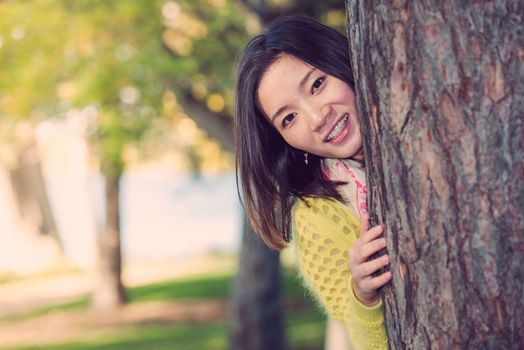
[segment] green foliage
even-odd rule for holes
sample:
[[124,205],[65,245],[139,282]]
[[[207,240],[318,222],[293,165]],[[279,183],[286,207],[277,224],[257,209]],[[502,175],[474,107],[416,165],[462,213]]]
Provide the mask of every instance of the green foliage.
[[[0,65],[10,68],[0,78],[0,89],[5,92],[0,98],[0,117],[18,120],[39,119],[61,116],[73,108],[83,112],[92,124],[90,128],[92,145],[101,159],[102,170],[106,175],[117,176],[123,171],[125,160],[123,155],[126,147],[141,141],[147,133],[159,136],[155,128],[166,128],[166,124],[155,121],[166,117],[173,118],[173,113],[180,110],[179,106],[167,114],[163,104],[167,93],[175,93],[180,104],[188,97],[195,98],[214,112],[231,113],[233,80],[232,63],[236,54],[248,36],[245,29],[246,17],[235,2],[211,0],[199,1],[151,1],[147,0],[114,2],[81,0],[73,1],[31,0],[22,2],[2,2],[0,6],[3,15],[0,19]],[[199,154],[188,147],[188,154]]]
[[[4,46],[0,49],[0,64],[7,68],[0,77],[0,87],[4,93],[0,100],[0,116],[18,120],[49,118],[64,114],[73,107],[84,108],[90,105],[97,115],[94,128],[93,141],[100,148],[100,155],[108,162],[118,164],[124,145],[129,142],[138,140],[148,128],[160,105],[163,77],[162,67],[167,65],[171,56],[164,48],[161,38],[163,27],[160,18],[159,1],[108,2],[102,1],[66,1],[35,0],[20,2],[0,2],[0,37]],[[159,69],[148,69],[152,65]]]
[[[90,128],[93,146],[109,171],[122,171],[124,165],[123,152],[127,146],[141,141],[148,132],[158,135],[153,129],[166,126],[155,121],[167,116],[172,119],[173,115],[166,112],[163,104],[167,93],[175,93],[181,106],[189,98],[196,100],[214,112],[231,116],[235,58],[248,39],[262,29],[261,17],[234,0],[144,0],[122,1],[84,0],[27,0],[0,2],[0,67],[0,124],[4,118],[19,120],[50,118],[63,115],[74,107],[83,112],[92,124]],[[310,15],[342,29],[344,20],[343,2],[333,0],[320,2],[295,0],[291,1],[272,1],[264,4],[270,13],[300,13]]]
[[[38,110],[47,113],[54,112],[55,104],[53,103],[57,82],[62,79],[62,75],[64,63],[61,44],[66,38],[67,31],[63,24],[66,19],[65,13],[54,11],[55,5],[51,2],[33,1],[30,7],[24,2],[0,2],[0,39],[2,44],[0,48],[0,64],[2,71],[0,78],[0,118],[10,117],[17,119],[27,118]],[[52,36],[46,35],[46,31],[53,34]],[[48,14],[44,21],[44,14]],[[45,29],[41,27],[45,24]]]
[[0,2],[0,63],[4,68],[0,78],[0,117],[18,120],[50,118],[62,115],[73,108],[83,111],[89,106],[93,144],[109,171],[121,171],[123,167],[123,152],[126,146],[141,140],[148,131],[156,126],[155,120],[166,116],[163,110],[163,97],[167,91],[174,91],[182,102],[184,96],[190,96],[196,82],[207,92],[231,90],[232,83],[231,68],[232,57],[245,37],[243,17],[231,2],[211,1],[183,1],[179,3],[159,0],[109,1],[78,0],[74,1],[29,0],[21,2]]

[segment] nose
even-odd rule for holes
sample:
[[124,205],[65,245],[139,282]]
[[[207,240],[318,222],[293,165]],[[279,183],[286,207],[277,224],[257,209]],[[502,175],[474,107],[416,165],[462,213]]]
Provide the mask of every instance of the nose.
[[322,129],[326,124],[331,114],[332,109],[329,105],[319,106],[320,107],[311,106],[309,113],[311,122],[311,129],[314,131],[318,131]]

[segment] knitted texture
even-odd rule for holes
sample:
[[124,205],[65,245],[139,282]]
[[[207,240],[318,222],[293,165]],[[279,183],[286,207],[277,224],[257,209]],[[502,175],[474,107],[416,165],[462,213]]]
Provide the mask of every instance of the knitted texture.
[[306,286],[310,289],[319,302],[331,316],[343,322],[347,327],[351,341],[355,350],[368,349],[387,349],[387,339],[384,324],[381,302],[373,307],[367,307],[360,303],[354,294],[351,285],[351,280],[347,260],[347,250],[358,240],[360,223],[359,219],[342,204],[337,201],[319,198],[307,198],[309,206],[299,199],[293,209],[293,234],[298,266]]

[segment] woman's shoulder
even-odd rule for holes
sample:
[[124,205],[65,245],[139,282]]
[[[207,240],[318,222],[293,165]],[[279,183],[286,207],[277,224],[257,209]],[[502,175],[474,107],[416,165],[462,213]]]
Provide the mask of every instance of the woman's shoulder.
[[350,209],[350,208],[340,201],[334,199],[318,197],[305,197],[307,198],[297,200],[294,204],[292,212],[292,216],[295,217],[305,215],[316,218],[321,218],[325,220],[333,221],[335,224],[342,219],[359,221],[356,215]]
[[302,237],[306,236],[321,237],[329,239],[334,239],[338,241],[350,239],[352,241],[359,233],[360,222],[356,215],[343,204],[339,201],[331,199],[315,197],[309,197],[297,201],[294,205],[292,215],[293,230],[294,234]]

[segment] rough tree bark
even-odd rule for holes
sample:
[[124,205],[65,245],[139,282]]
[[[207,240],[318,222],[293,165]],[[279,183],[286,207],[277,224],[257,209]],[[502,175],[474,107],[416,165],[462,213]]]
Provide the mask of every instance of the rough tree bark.
[[393,281],[384,291],[386,321],[391,349],[520,349],[524,348],[524,88],[524,3],[520,1],[382,1],[346,0],[348,28],[365,151],[370,211],[376,215],[375,222],[385,223]]
[[243,240],[240,259],[231,306],[231,321],[230,350],[265,350],[269,349],[276,350],[282,350],[286,348],[285,343],[280,291],[280,270],[279,253],[267,247],[253,231],[245,217],[244,218]]

